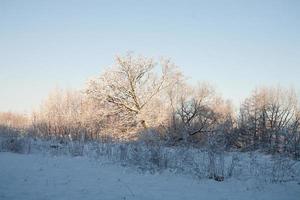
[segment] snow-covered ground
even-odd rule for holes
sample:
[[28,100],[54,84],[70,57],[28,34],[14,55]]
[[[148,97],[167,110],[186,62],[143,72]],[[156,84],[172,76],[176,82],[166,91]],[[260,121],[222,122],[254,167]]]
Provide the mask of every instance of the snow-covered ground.
[[276,200],[276,199],[285,200],[293,199],[300,200],[300,185],[296,182],[279,183],[273,184],[264,182],[264,184],[254,179],[239,180],[234,178],[228,179],[222,182],[206,179],[198,179],[188,176],[165,172],[154,174],[144,173],[140,173],[132,168],[124,167],[102,160],[97,160],[86,157],[54,156],[38,154],[30,154],[28,155],[0,152],[0,200],[19,200],[45,200],[49,199],[58,200],[62,199],[65,200],[87,199],[92,200],[107,200],[111,199],[115,200],[130,199],[142,200],[147,199],[151,200],[160,199],[168,200],[185,199],[218,199],[223,200],[260,199],[265,200],[269,199]]

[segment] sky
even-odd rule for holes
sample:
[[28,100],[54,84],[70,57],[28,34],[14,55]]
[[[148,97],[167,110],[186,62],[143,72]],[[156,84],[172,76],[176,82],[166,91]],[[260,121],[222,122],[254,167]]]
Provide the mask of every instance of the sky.
[[115,55],[125,55],[129,50],[136,54],[156,58],[164,57],[169,58],[181,69],[191,82],[206,81],[214,85],[224,98],[229,98],[237,105],[248,96],[255,87],[277,85],[294,88],[300,91],[300,0],[243,0],[169,1],[157,0],[118,1],[114,0],[106,1],[36,0],[0,0],[0,111],[28,112],[37,108],[50,91],[56,87],[78,89],[83,88],[88,78],[99,75],[105,67],[113,65]]

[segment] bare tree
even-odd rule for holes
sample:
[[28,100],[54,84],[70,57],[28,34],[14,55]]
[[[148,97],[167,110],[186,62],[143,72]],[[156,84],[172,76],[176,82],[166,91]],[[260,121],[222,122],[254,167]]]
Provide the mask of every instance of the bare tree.
[[[138,57],[128,54],[125,57],[117,56],[115,65],[107,70],[99,77],[89,81],[86,91],[87,96],[101,104],[105,104],[109,105],[110,109],[107,114],[112,116],[121,115],[123,120],[126,120],[126,124],[131,124],[131,126],[136,127],[139,123],[146,131],[151,126],[156,125],[152,123],[163,115],[163,110],[158,110],[165,107],[162,105],[164,97],[162,92],[176,83],[180,74],[176,69],[175,65],[168,60],[161,60],[158,65],[154,60],[139,56]],[[161,72],[159,76],[157,72],[159,69],[160,68]]]
[[200,139],[200,140],[205,138],[209,135],[217,132],[221,132],[221,127],[224,133],[225,121],[227,125],[229,120],[230,122],[232,118],[232,109],[229,103],[222,100],[222,98],[217,95],[213,87],[206,83],[200,83],[195,89],[191,88],[186,88],[186,92],[183,92],[178,104],[177,108],[177,112],[178,120],[181,125],[182,129],[180,129],[182,139],[186,140],[191,137]]
[[180,98],[180,104],[178,108],[177,113],[180,118],[182,123],[183,123],[185,131],[190,135],[194,135],[203,131],[209,127],[209,121],[214,118],[213,117],[213,112],[210,108],[210,104],[213,96],[213,90],[205,85],[204,86],[200,86],[197,91],[197,92],[192,90],[191,88],[189,89],[190,97],[186,94]]

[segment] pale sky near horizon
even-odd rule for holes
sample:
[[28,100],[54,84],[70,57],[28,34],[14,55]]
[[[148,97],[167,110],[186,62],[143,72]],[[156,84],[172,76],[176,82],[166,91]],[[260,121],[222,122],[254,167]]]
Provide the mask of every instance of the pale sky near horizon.
[[212,83],[225,98],[231,99],[237,104],[251,93],[256,86],[271,85],[293,86],[300,91],[300,1],[294,0],[260,0],[248,1],[244,0],[170,1],[157,0],[141,1],[89,1],[72,1],[60,0],[44,1],[0,0],[0,111],[8,111],[29,112],[40,104],[41,100],[45,98],[51,89],[56,87],[69,88],[82,88],[89,77],[100,74],[103,68],[113,64],[115,55],[124,54],[129,51],[146,56],[157,58],[161,56],[171,58],[192,81],[207,81]]

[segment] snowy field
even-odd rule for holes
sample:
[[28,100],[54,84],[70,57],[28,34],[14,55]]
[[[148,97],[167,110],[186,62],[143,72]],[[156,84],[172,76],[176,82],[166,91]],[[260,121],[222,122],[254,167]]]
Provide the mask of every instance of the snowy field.
[[140,173],[129,167],[122,167],[111,162],[92,159],[86,157],[52,156],[45,154],[31,154],[27,155],[2,152],[0,154],[0,200],[67,200],[85,199],[94,200],[120,200],[125,199],[148,200],[163,199],[167,200],[186,199],[208,199],[228,200],[257,199],[268,200],[266,199],[279,200],[300,199],[300,186],[298,182],[276,183],[262,183],[254,179],[249,179],[245,180],[232,178],[226,180],[222,182],[206,179],[198,179],[185,175],[180,175],[168,172],[157,173],[153,174],[145,173]]

